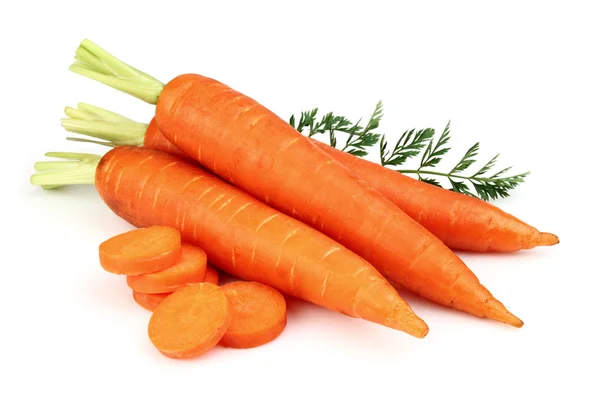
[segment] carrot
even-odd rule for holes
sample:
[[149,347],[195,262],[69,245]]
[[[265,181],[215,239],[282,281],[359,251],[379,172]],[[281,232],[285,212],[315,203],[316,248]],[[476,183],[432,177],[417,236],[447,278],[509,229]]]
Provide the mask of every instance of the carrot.
[[364,319],[405,332],[417,337],[424,337],[428,331],[427,325],[418,317],[384,277],[369,263],[322,233],[268,206],[246,193],[211,174],[172,155],[153,149],[125,146],[112,149],[101,157],[87,154],[65,153],[47,153],[49,157],[60,157],[75,160],[62,166],[54,161],[53,169],[31,175],[31,183],[37,185],[94,184],[99,195],[113,212],[135,226],[142,227],[157,225],[171,226],[181,232],[183,242],[193,244],[205,250],[209,260],[231,275],[250,281],[256,281],[270,286],[282,292],[347,315]]
[[[375,163],[339,150],[309,137],[310,141],[326,152],[359,178],[365,180],[377,190],[446,244],[450,248],[456,250],[483,252],[510,252],[542,246],[549,246],[559,243],[556,235],[540,231],[512,215],[491,204],[477,198],[431,185],[412,178]],[[65,110],[68,117],[61,120],[62,125],[70,132],[102,138],[101,144],[116,146],[135,137],[135,142],[180,156],[184,153],[172,144],[160,131],[154,118],[147,124],[132,125],[133,121],[128,119],[124,122],[101,118],[100,114],[107,111],[112,118],[119,115],[85,103],[79,103],[77,110],[67,106]],[[89,109],[101,111],[86,118],[84,112]],[[85,139],[70,138],[70,140],[89,141]],[[191,160],[188,155],[182,156]]]
[[210,283],[217,285],[219,284],[219,274],[217,270],[213,267],[209,265],[207,267],[206,275],[204,281]]
[[181,237],[179,231],[171,227],[163,226],[150,226],[150,227],[132,230],[112,237],[100,244],[99,249],[100,264],[106,271],[117,274],[136,275],[161,271],[174,265],[180,257],[181,251]]
[[222,346],[234,348],[251,348],[260,346],[274,340],[283,332],[287,323],[286,302],[281,293],[270,287],[257,282],[238,281],[227,284],[221,287],[229,299],[232,307],[232,320],[227,330],[219,343]]
[[169,295],[173,292],[163,293],[144,293],[133,291],[133,297],[136,303],[142,307],[150,311],[154,311],[159,304]]
[[181,256],[177,263],[168,268],[158,272],[131,276],[127,276],[126,280],[129,287],[135,291],[145,293],[159,293],[172,292],[179,287],[192,283],[204,282],[207,271],[207,257],[205,251],[191,244],[183,243],[181,250]]
[[148,336],[153,345],[163,354],[172,358],[188,358],[200,356],[216,346],[227,330],[232,318],[231,306],[228,298],[218,286],[208,283],[196,283],[176,290],[158,305],[151,316],[148,326]]
[[357,178],[346,168],[272,112],[251,98],[216,80],[197,74],[181,74],[165,84],[120,61],[90,41],[84,40],[77,51],[75,63],[69,68],[73,71],[133,95],[156,106],[155,116],[158,127],[168,140],[213,173],[276,209],[320,231],[371,263],[387,278],[434,302],[481,317],[490,318],[518,327],[524,323],[514,315],[483,286],[473,272],[441,241],[366,182]]
[[[316,145],[342,164],[360,179],[363,179],[451,248],[457,250],[484,252],[510,252],[542,246],[556,245],[560,240],[553,233],[541,232],[512,215],[491,204],[477,198],[445,189],[422,182],[375,163],[355,156],[314,140]],[[150,129],[146,133],[146,137],[153,137],[153,142],[158,143],[157,135],[149,135]]]

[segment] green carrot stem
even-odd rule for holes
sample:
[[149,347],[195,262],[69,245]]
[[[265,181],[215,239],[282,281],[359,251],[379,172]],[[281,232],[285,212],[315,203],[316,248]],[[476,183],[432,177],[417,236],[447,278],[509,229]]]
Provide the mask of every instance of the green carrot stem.
[[149,103],[155,105],[164,86],[162,82],[147,74],[131,66],[120,60],[99,46],[87,39],[82,41],[75,54],[75,62],[68,68],[73,72],[97,81]]
[[94,184],[96,168],[101,158],[102,157],[94,154],[84,153],[50,152],[44,155],[48,157],[63,159],[67,161],[59,161],[39,162],[35,163],[34,167],[37,172],[30,177],[30,183],[34,185],[41,186],[45,189],[54,189],[58,187],[66,185],[85,184]]
[[82,139],[69,137],[68,140],[83,142],[94,143],[113,147],[122,146],[142,146],[148,125],[143,123],[137,122],[127,118],[119,114],[85,103],[78,103],[77,108],[67,107],[65,109],[66,118],[61,119],[61,124],[67,131],[102,140],[99,141],[87,139]]

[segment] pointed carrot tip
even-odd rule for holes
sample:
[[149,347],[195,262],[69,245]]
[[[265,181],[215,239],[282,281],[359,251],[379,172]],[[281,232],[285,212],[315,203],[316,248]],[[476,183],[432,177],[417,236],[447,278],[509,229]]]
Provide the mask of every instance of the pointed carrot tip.
[[504,305],[496,300],[488,302],[488,307],[486,317],[519,328],[523,326],[524,322],[519,318],[506,309]]
[[412,336],[420,339],[425,337],[429,332],[429,328],[427,324],[420,318],[414,314],[407,318],[407,314],[399,314],[395,320],[392,324],[391,327],[395,329],[400,330]]
[[429,331],[429,327],[424,323],[424,327],[421,330],[419,335],[415,337],[422,338],[423,338],[428,335]]
[[558,244],[560,241],[557,235],[555,235],[551,233],[545,232],[541,232],[539,240],[539,245],[544,246],[550,246]]
[[513,314],[509,312],[508,313],[506,317],[506,321],[503,321],[506,323],[517,328],[521,328],[524,324],[524,322],[519,318]]

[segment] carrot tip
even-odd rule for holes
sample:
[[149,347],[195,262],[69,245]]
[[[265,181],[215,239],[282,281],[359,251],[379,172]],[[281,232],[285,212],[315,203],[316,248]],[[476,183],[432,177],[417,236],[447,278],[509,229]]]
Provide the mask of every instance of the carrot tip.
[[429,332],[429,328],[425,321],[420,318],[416,315],[409,316],[405,313],[398,313],[394,321],[390,325],[392,328],[400,330],[414,337],[419,338],[424,338]]
[[539,239],[539,245],[542,246],[550,246],[558,244],[560,242],[559,237],[551,233],[545,232],[541,232]]
[[522,327],[524,324],[524,322],[505,308],[503,304],[496,300],[491,300],[493,301],[488,302],[488,306],[486,314],[486,317],[518,328]]

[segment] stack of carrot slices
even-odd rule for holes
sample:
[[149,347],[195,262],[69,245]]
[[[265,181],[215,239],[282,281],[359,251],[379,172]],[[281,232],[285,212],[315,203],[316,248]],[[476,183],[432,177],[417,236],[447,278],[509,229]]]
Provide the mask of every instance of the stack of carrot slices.
[[234,348],[252,348],[271,342],[282,333],[287,323],[286,301],[282,294],[269,286],[257,282],[237,281],[220,286],[218,270],[208,263],[206,251],[196,246],[183,242],[178,230],[164,226],[153,226],[131,230],[112,237],[100,244],[99,249],[100,264],[107,272],[126,276],[127,285],[132,289],[134,300],[142,307],[152,312],[148,327],[149,339],[159,352],[171,358],[191,358],[205,353],[217,345]]

